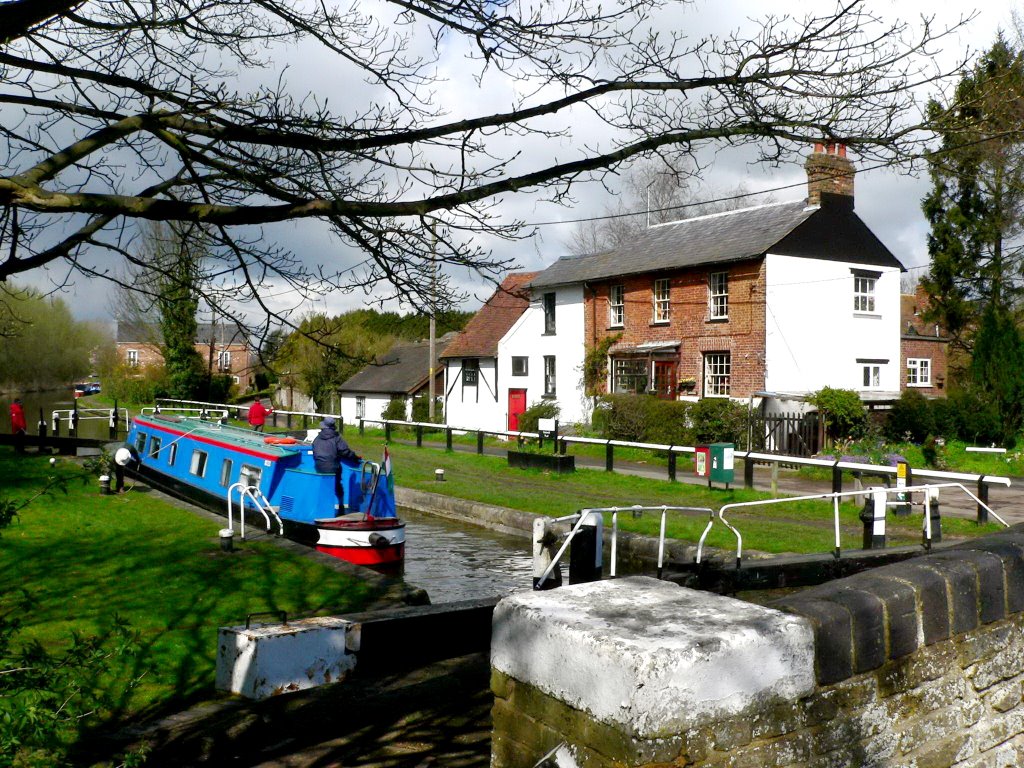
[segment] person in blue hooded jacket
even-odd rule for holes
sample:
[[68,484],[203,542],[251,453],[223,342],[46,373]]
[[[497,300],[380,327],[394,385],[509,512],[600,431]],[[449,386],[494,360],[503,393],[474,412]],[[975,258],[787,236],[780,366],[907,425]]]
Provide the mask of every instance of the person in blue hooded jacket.
[[344,439],[336,430],[336,422],[334,418],[327,416],[320,423],[320,432],[312,442],[315,468],[318,473],[333,474],[335,478],[335,491],[338,502],[339,514],[344,514],[344,490],[341,479],[342,475],[341,460],[347,460],[361,462],[361,457],[352,450]]

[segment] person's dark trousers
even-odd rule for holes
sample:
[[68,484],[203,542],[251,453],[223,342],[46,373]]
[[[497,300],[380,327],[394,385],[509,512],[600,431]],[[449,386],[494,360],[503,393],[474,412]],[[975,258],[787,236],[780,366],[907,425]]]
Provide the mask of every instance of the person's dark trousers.
[[25,453],[25,437],[26,433],[25,430],[19,430],[14,433],[15,438],[14,447],[16,453]]
[[342,476],[342,472],[340,466],[335,473],[335,492],[338,503],[338,516],[344,515],[346,513],[344,505],[344,490],[341,478]]
[[254,431],[263,432],[264,430],[264,424],[258,424],[260,425],[256,425],[253,427]]

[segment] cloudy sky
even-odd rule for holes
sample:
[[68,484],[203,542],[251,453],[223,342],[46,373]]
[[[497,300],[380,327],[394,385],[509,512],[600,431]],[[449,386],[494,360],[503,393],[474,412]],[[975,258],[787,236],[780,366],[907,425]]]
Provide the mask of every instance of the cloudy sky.
[[[859,171],[856,181],[856,211],[882,240],[910,269],[927,264],[926,227],[919,203],[927,190],[927,179],[888,169]],[[569,207],[554,206],[528,194],[504,196],[499,206],[503,216],[537,225],[537,237],[518,243],[488,243],[500,256],[512,258],[524,269],[541,269],[566,253],[576,219],[601,215],[612,201],[599,184],[575,188],[576,205]],[[768,169],[751,163],[749,151],[723,151],[705,158],[707,183],[717,190],[733,189],[741,184],[752,191],[772,190],[775,201],[803,198],[805,175],[799,164]],[[685,30],[691,41],[708,34],[724,34],[736,29],[753,29],[769,4],[747,0],[698,0],[692,4],[673,6],[671,22]],[[488,82],[485,89],[463,75],[463,50],[456,48],[440,50],[439,71],[446,82],[438,97],[452,104],[452,114],[460,116],[506,108],[517,84]],[[276,225],[266,231],[267,236],[286,244],[309,263],[354,263],[364,258],[358,253],[339,253],[321,224],[306,221]],[[294,84],[317,83],[318,94],[344,106],[346,99],[366,99],[367,86],[359,81],[339,82],[322,74],[332,69],[329,58],[294,50],[289,57],[288,79]],[[1009,6],[985,3],[965,31],[946,41],[941,58],[949,62],[990,46],[998,29],[1011,27]],[[72,310],[82,319],[108,319],[110,313],[109,286],[102,281],[79,278],[68,290]],[[915,23],[923,13],[934,14],[936,26],[956,23],[961,12],[936,8],[940,4],[911,0],[897,4],[867,0],[868,9],[892,20],[897,10],[901,19]],[[364,305],[366,298],[356,293],[331,297],[317,306],[303,306],[304,311],[338,312]],[[491,290],[480,281],[461,275],[453,276],[470,296],[463,308],[475,309]],[[41,288],[65,276],[57,269],[51,273],[40,271],[20,276],[18,280]],[[802,15],[808,4],[784,0],[771,2],[772,13]],[[574,142],[602,140],[600,124],[578,127]],[[557,141],[528,146],[529,152],[558,152]],[[281,296],[279,306],[287,306],[289,296]]]

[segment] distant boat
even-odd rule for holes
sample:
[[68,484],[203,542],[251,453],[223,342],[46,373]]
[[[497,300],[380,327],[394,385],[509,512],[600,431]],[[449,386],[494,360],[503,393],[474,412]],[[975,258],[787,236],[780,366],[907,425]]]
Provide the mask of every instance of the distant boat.
[[121,457],[141,475],[203,499],[221,501],[226,514],[230,499],[237,513],[240,502],[245,504],[247,521],[270,522],[270,529],[325,553],[356,564],[377,567],[396,567],[404,561],[405,523],[397,517],[389,458],[380,464],[365,461],[358,464],[341,462],[345,509],[337,508],[333,475],[318,473],[314,467],[311,443],[291,437],[277,436],[191,417],[151,413],[133,418]]
[[78,383],[74,385],[74,390],[75,398],[101,393],[101,386],[99,382],[86,382],[84,383]]

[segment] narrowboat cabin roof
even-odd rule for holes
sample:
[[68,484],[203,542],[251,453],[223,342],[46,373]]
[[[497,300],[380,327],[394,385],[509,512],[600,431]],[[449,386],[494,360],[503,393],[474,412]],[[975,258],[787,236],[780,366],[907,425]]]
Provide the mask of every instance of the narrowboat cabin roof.
[[222,424],[218,422],[202,420],[197,417],[184,417],[168,414],[146,414],[135,417],[134,424],[137,429],[155,428],[191,438],[199,442],[211,442],[217,444],[223,444],[259,453],[269,457],[278,458],[292,454],[307,445],[301,441],[286,445],[267,443],[267,438],[272,436],[245,428]]

